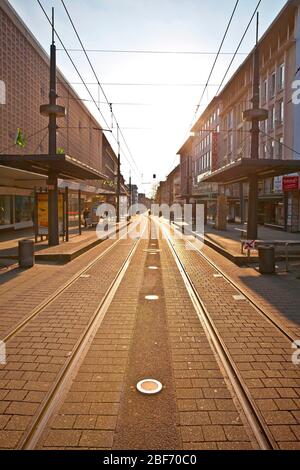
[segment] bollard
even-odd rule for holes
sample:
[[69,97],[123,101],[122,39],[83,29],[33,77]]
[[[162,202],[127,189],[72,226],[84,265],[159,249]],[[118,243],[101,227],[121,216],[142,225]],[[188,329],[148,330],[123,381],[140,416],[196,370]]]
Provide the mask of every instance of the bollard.
[[261,246],[258,248],[259,258],[259,270],[261,274],[275,274],[276,270],[275,265],[275,247],[272,245],[264,245],[266,246]]
[[18,246],[18,251],[19,267],[22,268],[30,268],[34,266],[34,244],[33,240],[27,239],[23,239],[25,240],[20,240]]

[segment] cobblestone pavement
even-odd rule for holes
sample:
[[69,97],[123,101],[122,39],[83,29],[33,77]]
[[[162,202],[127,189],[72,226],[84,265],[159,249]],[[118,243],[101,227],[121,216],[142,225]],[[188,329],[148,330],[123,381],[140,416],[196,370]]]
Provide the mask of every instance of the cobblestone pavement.
[[9,330],[26,317],[48,297],[54,294],[56,290],[66,283],[79,271],[86,266],[115,242],[115,240],[105,240],[98,246],[65,265],[53,264],[37,264],[32,268],[28,270],[21,270],[19,269],[0,275],[0,295],[1,299],[0,308],[0,338],[3,338]]
[[[36,445],[40,449],[200,449],[257,449],[258,445],[230,381],[199,319],[169,246],[165,239],[153,240],[149,238],[140,241],[123,278],[92,341],[77,365],[74,375],[61,395]],[[216,271],[195,251],[186,251],[183,241],[176,241],[175,248],[219,332],[226,347],[240,373],[264,423],[278,447],[282,449],[300,449],[300,368],[291,363],[292,348],[286,338],[268,322],[244,298],[236,297],[237,292],[223,277],[215,277]],[[46,396],[93,314],[134,244],[133,240],[124,240],[89,271],[90,278],[81,278],[36,317],[8,343],[8,364],[0,367],[0,448],[16,448],[43,405]],[[152,397],[141,395],[136,389],[137,381],[152,377],[162,382],[164,388],[160,394]],[[229,264],[221,265],[222,269],[238,279],[242,271],[236,267],[231,272]],[[88,253],[75,262],[88,262],[92,254]],[[19,292],[23,287],[20,280],[16,280],[15,291]],[[147,295],[158,296],[152,301],[145,299]]]
[[[30,425],[57,376],[70,355],[80,336],[86,327],[106,292],[126,258],[134,242],[133,240],[121,240],[119,244],[106,256],[96,263],[88,272],[89,278],[80,278],[35,317],[7,343],[7,364],[0,367],[0,392],[1,396],[0,411],[0,448],[13,448],[17,446],[22,435]],[[82,263],[99,253],[99,249],[75,264],[82,267]],[[26,311],[19,313],[23,316],[32,306],[26,305]],[[51,289],[58,284],[54,282]],[[35,298],[36,303],[41,299]],[[74,264],[71,270],[73,274]],[[25,282],[30,282],[27,278]]]
[[203,252],[228,275],[244,290],[246,294],[251,296],[255,302],[264,310],[265,310],[292,332],[296,339],[300,339],[300,281],[291,273],[280,272],[276,275],[271,275],[263,276],[256,270],[251,267],[247,267],[239,268],[228,260],[207,246],[205,246]]
[[[244,298],[222,277],[214,277],[217,273],[198,252],[185,249],[185,242],[177,240],[175,244],[176,251],[208,311],[232,358],[242,375],[247,387],[274,439],[280,449],[300,449],[300,423],[300,367],[292,364],[292,344],[280,331],[255,310],[253,306]],[[267,288],[266,283],[262,291]]]
[[[38,447],[43,449],[56,448],[139,449],[252,449],[250,430],[243,423],[242,413],[238,411],[234,399],[203,330],[170,251],[165,241],[160,240],[159,245],[146,240],[141,243],[71,387],[40,440]],[[136,390],[137,381],[152,376],[164,384],[163,392],[155,397],[142,396]],[[144,300],[146,295],[158,295],[158,299],[152,303]],[[158,248],[162,251],[153,254],[144,251]],[[150,270],[151,265],[159,269]]]

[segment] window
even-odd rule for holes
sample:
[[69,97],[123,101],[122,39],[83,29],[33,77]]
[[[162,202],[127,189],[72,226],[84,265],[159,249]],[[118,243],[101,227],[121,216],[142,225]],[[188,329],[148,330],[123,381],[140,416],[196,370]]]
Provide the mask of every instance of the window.
[[274,155],[275,143],[273,139],[270,143],[270,159],[273,159],[274,157]]
[[279,124],[283,124],[284,120],[284,104],[282,99],[278,104],[278,118]]
[[274,130],[275,124],[275,110],[273,105],[270,109],[269,118],[269,123],[271,131],[273,128]]
[[1,197],[0,195],[0,226],[8,225],[12,224],[12,203],[11,196],[2,195]]
[[228,115],[227,121],[228,129],[232,129],[233,123],[233,111],[231,111]]
[[228,137],[228,154],[230,154],[232,152],[233,148],[233,135],[231,132]]
[[270,96],[271,98],[275,96],[276,77],[276,76],[275,72],[273,72],[270,79]]
[[267,158],[267,146],[265,142],[263,145],[263,158]]
[[268,87],[268,83],[267,80],[264,80],[262,90],[262,101],[264,104],[267,100]]
[[285,82],[285,64],[281,64],[279,68],[278,86],[279,90],[282,90],[284,88]]
[[283,158],[283,137],[280,137],[278,143],[278,158],[281,159]]

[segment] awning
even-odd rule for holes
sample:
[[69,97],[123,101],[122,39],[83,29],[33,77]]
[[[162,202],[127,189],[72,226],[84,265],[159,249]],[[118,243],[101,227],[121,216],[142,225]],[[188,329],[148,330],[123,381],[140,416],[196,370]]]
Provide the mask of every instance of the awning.
[[300,160],[282,160],[260,159],[252,159],[244,158],[235,161],[221,168],[203,176],[200,182],[213,183],[221,183],[225,184],[234,183],[247,180],[250,176],[257,175],[260,179],[291,174],[291,173],[300,172]]
[[108,178],[103,173],[76,159],[66,154],[49,155],[45,155],[0,155],[0,165],[10,168],[13,168],[38,174],[48,176],[50,172],[55,172],[58,178],[76,180],[82,180],[93,179],[95,180]]

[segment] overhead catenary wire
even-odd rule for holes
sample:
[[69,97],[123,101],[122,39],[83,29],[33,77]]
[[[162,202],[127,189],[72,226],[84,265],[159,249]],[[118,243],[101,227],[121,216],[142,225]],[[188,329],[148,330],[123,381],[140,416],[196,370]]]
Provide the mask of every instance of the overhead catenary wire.
[[[59,41],[67,55],[73,66],[81,81],[80,85],[81,84],[83,84],[88,93],[99,112],[102,117],[107,128],[111,128],[110,127],[105,117],[100,109],[100,108],[92,94],[86,83],[77,67],[69,53],[56,29],[54,27],[54,32]],[[41,2],[40,0],[37,0],[38,3],[51,27],[52,27],[52,22]],[[124,156],[128,162],[130,166],[132,166],[131,165],[125,153],[124,152]],[[116,142],[117,142],[117,138],[113,133],[112,135]],[[137,174],[138,178],[139,177],[141,176]],[[137,172],[134,169],[135,173]]]
[[193,120],[195,119],[202,103],[203,98],[205,94],[206,90],[209,85],[209,82],[211,78],[222,49],[230,27],[232,23],[235,14],[238,6],[239,4],[239,0],[237,0],[235,4],[228,23],[224,34],[222,39],[217,53],[211,69],[206,83],[200,99],[198,104],[196,108],[195,114]]
[[[156,55],[154,54],[163,55],[215,55],[217,52],[205,51],[191,51],[169,50],[145,50],[127,49],[129,50],[123,49],[86,49],[85,48],[86,52],[97,53],[109,53],[124,54],[122,53],[129,54],[147,54]],[[72,48],[68,48],[68,52],[83,52],[82,49]],[[218,55],[232,55],[234,52],[222,52]],[[248,52],[240,52],[239,55],[248,55]],[[61,48],[56,50],[62,50]]]
[[[126,140],[118,122],[114,113],[113,112],[111,104],[105,92],[91,61],[82,41],[75,25],[69,12],[64,0],[61,0],[61,2],[67,15],[70,22],[83,51],[88,62],[94,75],[98,85],[102,92],[105,99],[110,107],[111,113],[115,120],[117,127],[122,138],[126,148],[134,165],[139,173],[139,177],[141,177],[141,173],[133,156],[130,150]],[[119,143],[117,137],[117,143]]]
[[242,36],[241,40],[240,40],[231,60],[227,68],[220,85],[217,91],[216,95],[218,95],[221,90],[224,83],[231,67],[236,57],[247,33],[258,10],[262,0],[259,0],[252,15],[248,24]]

